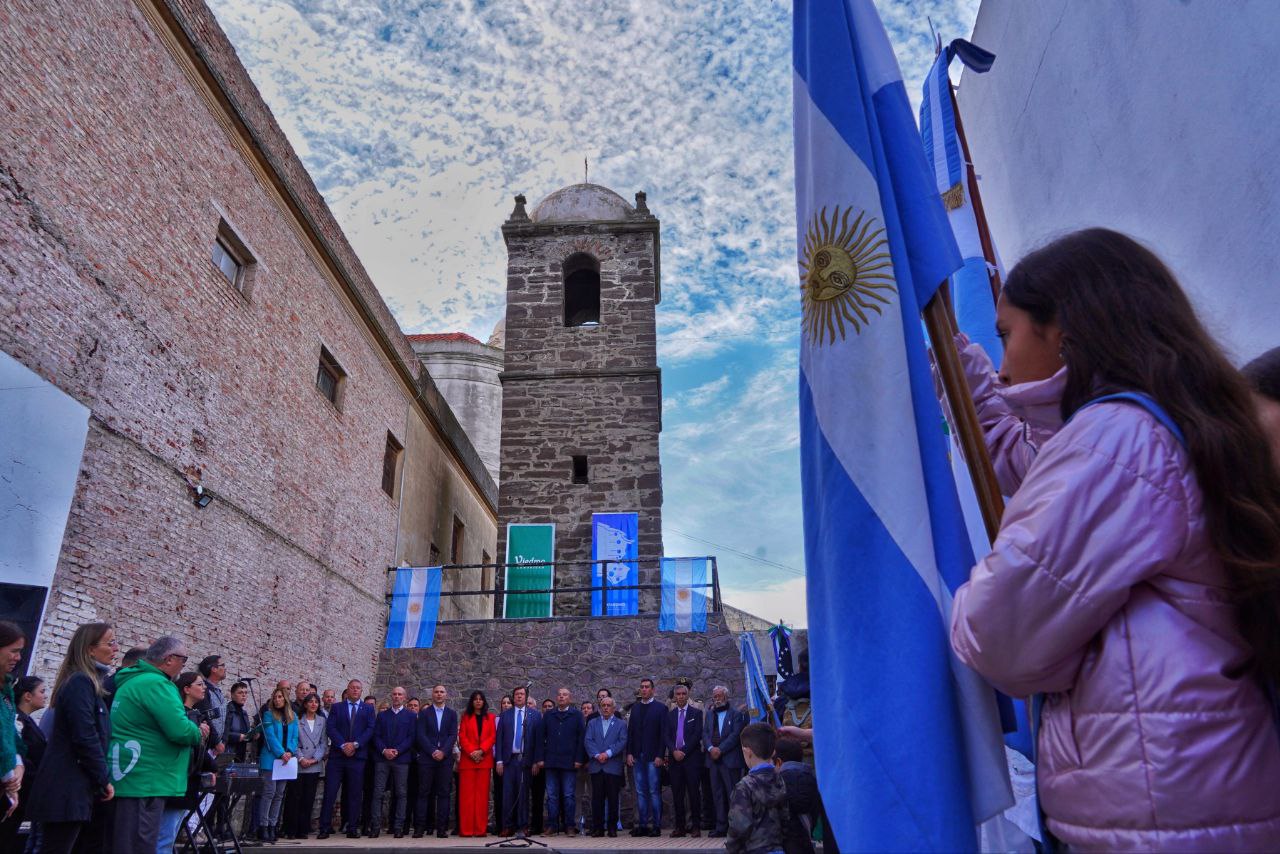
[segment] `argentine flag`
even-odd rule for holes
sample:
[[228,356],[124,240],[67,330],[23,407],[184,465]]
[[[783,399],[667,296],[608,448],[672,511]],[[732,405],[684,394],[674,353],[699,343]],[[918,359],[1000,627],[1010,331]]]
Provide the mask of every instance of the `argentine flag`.
[[396,570],[385,647],[390,649],[403,648],[428,648],[432,646],[439,612],[442,572],[442,567],[416,568],[403,567]]
[[658,627],[660,631],[689,632],[705,632],[707,628],[707,558],[663,558],[661,562],[661,601]]
[[927,362],[919,311],[941,283],[962,264],[927,162],[894,55],[872,0],[795,0],[793,41],[798,246],[803,315],[799,397],[811,678],[819,781],[840,848],[861,851],[963,851],[977,849],[977,824],[1012,804],[994,692],[952,656],[946,632],[953,592],[966,579],[974,561],[948,459],[946,437]]

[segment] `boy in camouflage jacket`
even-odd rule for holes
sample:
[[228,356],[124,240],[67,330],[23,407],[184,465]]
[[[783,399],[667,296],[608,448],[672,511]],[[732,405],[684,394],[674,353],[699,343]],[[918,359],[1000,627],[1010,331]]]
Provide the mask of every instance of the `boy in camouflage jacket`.
[[728,812],[728,830],[724,845],[727,854],[780,854],[783,850],[783,831],[788,821],[789,813],[786,787],[772,763],[776,738],[773,729],[765,724],[753,723],[742,729],[740,743],[749,772],[736,785],[731,795]]

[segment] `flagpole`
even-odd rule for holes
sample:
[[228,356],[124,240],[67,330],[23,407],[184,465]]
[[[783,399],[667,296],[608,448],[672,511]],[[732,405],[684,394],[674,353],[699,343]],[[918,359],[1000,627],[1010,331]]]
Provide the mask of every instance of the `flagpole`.
[[993,242],[981,198],[976,172],[968,145],[956,96],[956,87],[948,80],[948,91],[952,104],[957,136],[961,144],[966,171],[966,177],[983,254],[988,264],[988,274],[992,289],[993,301],[998,301],[1002,284]]
[[956,432],[975,490],[988,537],[993,543],[997,535],[1004,507],[1003,500],[955,342],[957,327],[952,307],[948,284],[944,282],[926,305],[923,315],[943,388],[950,406]]

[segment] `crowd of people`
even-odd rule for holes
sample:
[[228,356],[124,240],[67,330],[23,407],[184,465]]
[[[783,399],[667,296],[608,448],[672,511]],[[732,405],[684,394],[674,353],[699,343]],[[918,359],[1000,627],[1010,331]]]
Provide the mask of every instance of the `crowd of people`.
[[[459,836],[616,836],[622,827],[622,792],[631,791],[632,836],[660,836],[663,823],[663,782],[670,786],[674,814],[669,835],[724,837],[727,851],[812,854],[812,832],[822,817],[815,778],[798,730],[782,736],[765,724],[752,724],[719,685],[705,706],[690,700],[690,683],[678,680],[666,703],[655,699],[655,681],[644,678],[624,711],[606,687],[579,704],[564,687],[538,705],[525,686],[516,686],[493,707],[482,690],[471,691],[460,711],[452,706],[448,686],[434,685],[425,704],[398,685],[380,702],[353,679],[341,693],[282,679],[256,709],[249,679],[227,685],[227,667],[221,655],[205,656],[193,671],[185,642],[172,636],[126,652],[118,669],[112,670],[119,648],[112,625],[92,622],[77,629],[51,691],[38,676],[9,679],[26,641],[17,625],[0,621],[0,662],[5,681],[0,710],[0,766],[10,811],[0,828],[0,850],[47,854],[75,851],[170,852],[183,832],[194,833],[203,814],[209,834],[227,836],[235,822],[243,835],[264,843],[344,832],[348,837]],[[234,815],[230,797],[214,795],[218,774],[243,773],[252,766],[261,785]],[[31,828],[24,843],[17,830],[25,820]]]

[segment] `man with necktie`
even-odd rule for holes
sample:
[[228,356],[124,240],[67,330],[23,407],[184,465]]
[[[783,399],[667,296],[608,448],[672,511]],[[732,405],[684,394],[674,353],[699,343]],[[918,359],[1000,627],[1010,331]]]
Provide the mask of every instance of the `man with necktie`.
[[537,764],[541,759],[539,732],[540,718],[539,711],[526,707],[527,693],[526,687],[520,686],[512,690],[513,706],[502,713],[497,727],[497,741],[496,770],[502,781],[504,813],[500,836],[514,836],[513,828],[517,828],[522,836],[527,836],[530,814],[529,797],[532,775],[538,773]]
[[715,809],[715,828],[709,835],[714,838],[727,836],[729,799],[734,787],[745,773],[745,764],[739,741],[739,736],[745,724],[743,716],[731,707],[728,701],[728,690],[723,686],[716,686],[712,691],[713,705],[705,712],[703,744],[710,769]]
[[[701,811],[700,780],[703,763],[702,739],[703,719],[702,711],[689,704],[689,688],[683,684],[676,684],[673,694],[676,706],[667,712],[668,720],[666,744],[675,818],[675,827],[670,835],[674,838],[688,835],[694,838],[701,837],[699,824]],[[688,805],[689,822],[686,826],[686,798]]]
[[449,834],[450,814],[450,798],[454,767],[454,748],[458,735],[458,717],[456,711],[446,705],[448,691],[443,684],[436,684],[432,690],[432,702],[419,712],[416,733],[416,741],[419,757],[419,781],[417,806],[415,812],[419,824],[414,831],[413,838],[422,838],[428,818],[428,809],[431,799],[435,802],[435,828],[437,838],[447,838]]
[[330,747],[325,773],[326,777],[317,839],[328,838],[339,788],[343,789],[343,815],[347,825],[347,838],[358,839],[365,765],[375,723],[375,708],[361,702],[362,684],[359,680],[350,680],[342,701],[334,704],[327,719],[326,732]]
[[626,722],[615,715],[614,699],[606,695],[598,702],[600,713],[587,724],[584,745],[588,758],[588,769],[592,782],[592,838],[606,835],[616,838],[619,813],[619,800],[624,770],[623,759],[626,749],[628,732]]

